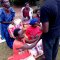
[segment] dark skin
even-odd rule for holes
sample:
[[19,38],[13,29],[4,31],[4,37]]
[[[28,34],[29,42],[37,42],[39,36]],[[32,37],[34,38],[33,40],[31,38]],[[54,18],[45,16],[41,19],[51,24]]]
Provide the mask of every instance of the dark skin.
[[[26,50],[27,49],[31,49],[36,46],[36,45],[38,42],[40,37],[36,37],[38,38],[34,38],[37,40],[35,42],[30,45],[29,45],[25,43],[24,46],[20,47],[22,48],[16,48],[19,49]],[[22,30],[18,32],[19,36],[16,37],[17,40],[21,42],[23,42],[24,34]],[[20,37],[20,41],[19,39]]]
[[[28,44],[33,43],[35,42],[37,37],[39,37],[37,34],[34,38],[34,36],[30,36],[32,37],[32,40],[29,40],[27,36],[27,38],[24,39],[26,39],[26,43],[30,43]],[[36,28],[38,26],[38,22],[36,22],[34,26],[33,24],[32,27]],[[25,34],[25,36],[26,36],[26,35]]]
[[43,23],[42,24],[42,29],[43,33],[47,33],[49,30],[49,22],[48,21]]
[[[10,11],[6,4],[7,2],[8,4],[9,0],[5,0],[7,1],[4,0],[4,2],[2,5],[6,13],[9,14],[10,12]],[[2,21],[4,22],[0,22],[0,23],[5,24],[11,24],[12,22],[13,21],[8,22]]]

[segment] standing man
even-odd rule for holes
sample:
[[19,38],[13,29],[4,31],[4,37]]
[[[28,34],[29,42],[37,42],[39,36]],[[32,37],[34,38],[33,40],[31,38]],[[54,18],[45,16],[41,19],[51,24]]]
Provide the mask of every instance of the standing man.
[[[42,28],[43,32],[42,36],[43,42],[43,46],[45,58],[45,60],[56,60],[56,58],[58,50],[59,41],[60,31],[60,23],[59,14],[60,12],[58,10],[59,8],[57,3],[56,0],[45,0],[43,6],[42,6],[40,11],[41,15],[40,16],[40,20],[42,23]],[[60,3],[59,2],[59,4],[60,4]]]

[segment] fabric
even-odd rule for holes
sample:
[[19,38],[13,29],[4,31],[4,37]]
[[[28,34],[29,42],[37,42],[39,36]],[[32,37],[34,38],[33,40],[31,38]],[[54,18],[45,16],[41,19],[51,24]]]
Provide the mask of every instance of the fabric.
[[32,25],[34,25],[37,21],[38,23],[38,19],[37,18],[33,18],[31,19],[29,24]]
[[[28,50],[24,50],[24,51],[22,49],[17,49],[17,48],[20,48],[25,45],[24,44],[26,43],[15,40],[13,44],[13,56],[11,56],[9,59],[11,58],[11,60],[14,60],[15,59],[15,60],[21,60],[22,59],[28,58],[31,55]],[[13,57],[11,58],[11,57]],[[13,58],[13,59],[12,59]]]
[[14,37],[13,33],[16,28],[14,25],[10,24],[8,27],[8,31],[11,38],[15,38]]
[[32,38],[31,36],[35,37],[37,35],[39,35],[39,37],[42,33],[42,31],[41,31],[39,26],[38,26],[35,28],[31,26],[29,26],[26,31],[26,35],[27,35],[29,40],[33,39]]
[[38,23],[40,23],[40,17],[38,16],[33,17],[38,19]]
[[26,19],[27,16],[30,20],[29,14],[29,10],[31,9],[28,9],[24,8],[23,11],[23,15]]
[[[15,15],[14,9],[11,7],[9,8],[10,12],[8,15],[5,11],[4,8],[1,8],[0,11],[1,11],[0,14],[0,19],[1,17],[0,22],[6,21],[4,22],[11,22],[13,19]],[[1,24],[1,35],[4,36],[5,39],[7,44],[11,49],[12,47],[12,46],[14,39],[10,37],[10,36],[7,29],[9,25],[10,24]]]
[[[36,37],[38,35],[39,37],[42,33],[42,31],[41,31],[39,26],[38,26],[35,28],[31,26],[29,26],[26,31],[26,35],[30,41],[31,40],[34,39],[31,37]],[[40,40],[35,47],[29,50],[32,55],[36,57],[36,56],[40,54],[41,55],[43,55],[43,51],[42,47],[43,49],[42,44],[42,40]],[[29,43],[29,45],[30,45],[30,44]]]
[[56,60],[58,50],[59,42],[59,38],[58,37],[56,38],[50,38],[46,36],[45,39],[44,37],[42,41],[43,45],[43,49],[46,60]]
[[45,60],[56,60],[56,58],[58,50],[59,41],[60,31],[60,23],[59,25],[60,21],[58,18],[59,14],[59,9],[58,11],[59,7],[58,7],[60,4],[58,5],[57,6],[58,2],[57,4],[56,0],[45,0],[44,4],[41,8],[41,11],[40,20],[42,23],[49,22],[49,29],[48,33],[45,33],[42,39],[43,45],[44,54],[45,56]]
[[[40,18],[40,20],[42,23],[47,22],[49,22],[49,27],[48,36],[55,37],[60,36],[60,23],[59,25],[60,21],[58,18],[59,14],[59,9],[58,11],[59,7],[59,3],[58,3],[54,0],[49,1],[51,0],[47,0],[43,3],[45,4],[41,7]],[[53,2],[53,3],[52,4],[52,2]],[[58,4],[58,5],[57,6],[57,4]]]
[[[30,11],[29,9],[29,15],[30,19],[32,19],[33,13],[33,9],[29,7]],[[23,16],[23,11],[25,7],[22,7],[21,12],[22,18]]]

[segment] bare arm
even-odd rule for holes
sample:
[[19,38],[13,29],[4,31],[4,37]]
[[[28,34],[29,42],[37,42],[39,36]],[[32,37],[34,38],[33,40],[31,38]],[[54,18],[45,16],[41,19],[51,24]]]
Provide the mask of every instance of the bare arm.
[[31,49],[36,46],[36,45],[40,39],[38,37],[37,42],[36,40],[33,44],[32,42],[31,45],[26,44],[22,47],[20,48],[24,50],[27,49]]
[[27,49],[31,49],[36,46],[36,45],[40,39],[40,37],[36,38],[36,41],[30,45],[26,44],[28,43],[24,44],[25,45],[20,48],[16,48],[19,49],[26,50]]
[[32,40],[29,40],[27,36],[25,34],[25,42],[28,43],[34,43],[37,39],[35,38],[40,37],[38,35],[35,37],[32,36]]
[[42,24],[42,29],[43,33],[47,33],[49,29],[49,22],[45,22],[43,23]]

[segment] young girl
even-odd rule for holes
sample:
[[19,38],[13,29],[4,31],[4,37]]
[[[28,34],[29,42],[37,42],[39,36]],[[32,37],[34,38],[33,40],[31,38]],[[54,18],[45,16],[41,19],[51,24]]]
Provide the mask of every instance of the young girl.
[[8,60],[35,60],[35,58],[30,54],[28,50],[32,48],[36,45],[39,40],[40,37],[36,37],[35,40],[36,41],[29,46],[26,42],[25,44],[24,33],[24,31],[20,29],[15,29],[14,32],[14,36],[17,38],[14,40],[13,47],[13,57],[12,55],[9,59],[8,57]]

